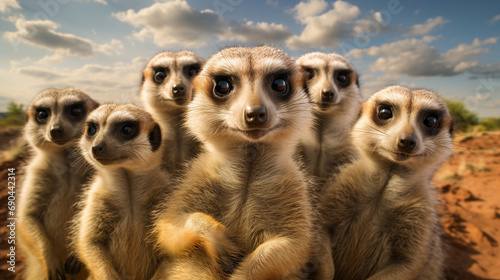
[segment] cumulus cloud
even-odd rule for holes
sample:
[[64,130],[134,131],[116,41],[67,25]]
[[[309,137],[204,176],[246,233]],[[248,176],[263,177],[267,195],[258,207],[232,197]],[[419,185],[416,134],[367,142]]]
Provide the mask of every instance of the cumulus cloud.
[[490,24],[492,24],[492,25],[496,23],[496,22],[500,20],[500,14],[495,16],[490,20]]
[[366,56],[380,56],[369,68],[373,71],[380,71],[390,73],[394,73],[405,74],[411,76],[449,76],[459,74],[475,68],[479,63],[475,58],[481,54],[489,52],[489,49],[483,46],[490,44],[496,44],[498,38],[490,38],[482,41],[476,38],[470,45],[466,44],[461,44],[445,53],[440,53],[435,47],[428,45],[438,37],[425,36],[420,39],[407,39],[372,47],[365,49],[356,49],[349,52],[350,55],[356,58],[360,58]]
[[0,1],[0,12],[3,13],[9,13],[11,9],[21,9],[21,7],[17,1],[15,0],[4,0]]
[[322,14],[316,15],[325,9],[318,4],[314,4],[316,8],[312,12],[308,13],[304,7],[308,7],[319,1],[310,0],[309,2],[300,2],[294,9],[295,13],[294,17],[306,26],[300,35],[295,35],[287,41],[287,46],[296,50],[302,50],[310,48],[324,48],[335,47],[339,43],[341,39],[352,37],[352,25],[354,21],[361,13],[360,9],[356,6],[343,1],[337,1],[333,3],[333,8]]
[[435,29],[441,27],[445,24],[449,22],[449,20],[447,20],[440,16],[439,16],[435,18],[431,18],[427,19],[425,23],[421,24],[417,24],[412,26],[407,29],[403,35],[406,36],[413,36],[417,35],[419,36],[426,35],[433,31]]
[[119,54],[123,48],[121,41],[113,39],[108,43],[102,45],[93,43],[91,40],[67,33],[62,33],[55,31],[60,26],[56,23],[49,20],[28,20],[21,17],[15,19],[15,25],[18,30],[11,32],[4,32],[3,38],[11,42],[20,42],[53,51],[57,54],[53,56],[46,57],[46,62],[52,62],[60,60],[65,55],[87,57],[93,56],[96,51],[108,55],[115,55]]
[[269,23],[263,22],[255,23],[251,21],[247,21],[245,22],[236,24],[230,27],[230,28],[226,34],[219,36],[219,39],[225,41],[236,40],[246,42],[250,42],[259,44],[272,43],[278,43],[283,42],[291,36],[292,32],[283,25],[281,24]]
[[302,23],[307,23],[310,18],[315,16],[321,13],[327,8],[328,4],[326,1],[322,0],[309,0],[309,2],[302,2],[298,3],[295,7],[287,11],[289,13],[293,13],[295,19]]
[[68,55],[81,56],[87,57],[93,55],[93,48],[92,43],[90,40],[78,37],[72,34],[62,33],[55,31],[59,26],[58,24],[49,20],[26,20],[22,18],[18,18],[15,23],[17,31],[11,32],[5,32],[3,36],[6,40],[11,42],[20,41],[24,43],[58,52]]
[[141,40],[152,39],[158,46],[165,47],[176,45],[192,47],[202,46],[206,45],[206,41],[213,35],[221,35],[226,32],[227,26],[220,15],[210,9],[198,11],[191,8],[185,0],[175,0],[160,3],[156,3],[151,6],[142,9],[137,12],[131,9],[125,12],[114,13],[113,16],[119,20],[130,24],[141,29],[133,34],[136,38]]

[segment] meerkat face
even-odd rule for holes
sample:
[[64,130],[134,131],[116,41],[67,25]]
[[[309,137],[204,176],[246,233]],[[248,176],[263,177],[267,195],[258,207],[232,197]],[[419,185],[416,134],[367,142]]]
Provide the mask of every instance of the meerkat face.
[[48,89],[39,94],[26,110],[27,122],[25,129],[25,134],[28,140],[32,145],[41,149],[50,149],[65,148],[75,144],[77,140],[82,134],[86,116],[100,104],[93,100],[87,95],[79,90],[70,88],[64,89]]
[[85,158],[92,164],[96,166],[135,168],[140,168],[144,169],[160,163],[161,159],[160,145],[161,143],[161,130],[157,123],[152,119],[151,115],[134,105],[122,105],[109,104],[101,106],[89,115],[85,127],[85,134],[80,141],[80,147]]
[[405,165],[420,164],[431,164],[440,163],[452,153],[452,132],[453,122],[445,104],[435,93],[427,90],[411,90],[407,88],[398,86],[391,86],[376,93],[362,105],[362,115],[353,128],[353,135],[354,141],[365,153],[378,155],[390,161]]
[[361,100],[360,91],[357,73],[349,62],[342,56],[334,53],[330,54],[326,54],[318,52],[306,54],[297,59],[297,63],[304,76],[305,81],[315,112],[325,112],[334,111],[342,106],[350,106],[349,100]]
[[194,53],[187,51],[175,52],[164,52],[157,55],[151,59],[146,67],[143,71],[141,90],[141,98],[146,105],[159,110],[165,110],[186,105],[192,100],[192,78],[197,75],[203,64],[203,59]]
[[195,97],[189,106],[187,114],[187,124],[200,139],[217,138],[218,142],[230,140],[256,142],[274,141],[279,137],[290,137],[291,133],[297,134],[308,126],[311,120],[311,109],[307,96],[304,91],[301,75],[294,61],[286,54],[280,50],[265,46],[252,48],[236,47],[224,49],[211,57],[206,63],[202,71],[194,80]]

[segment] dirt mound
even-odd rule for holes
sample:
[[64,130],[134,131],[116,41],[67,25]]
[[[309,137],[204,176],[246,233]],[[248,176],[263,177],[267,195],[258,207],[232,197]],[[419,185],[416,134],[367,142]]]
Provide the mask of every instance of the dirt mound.
[[440,197],[443,201],[443,210],[444,216],[442,221],[445,232],[444,242],[448,246],[447,279],[500,279],[500,182],[500,133],[485,133],[478,137],[457,139],[455,146],[455,155],[442,166],[436,174],[434,183],[442,193]]

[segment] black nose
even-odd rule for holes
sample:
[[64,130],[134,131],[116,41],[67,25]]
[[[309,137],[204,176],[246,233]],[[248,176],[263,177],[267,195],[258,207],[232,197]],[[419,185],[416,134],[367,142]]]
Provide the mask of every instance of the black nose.
[[333,89],[323,89],[321,93],[321,97],[323,102],[333,102],[335,96],[334,93]]
[[185,95],[185,88],[184,84],[180,83],[181,84],[174,84],[172,87],[172,91],[174,99],[175,98],[184,97]]
[[96,145],[93,145],[92,148],[92,152],[95,157],[100,157],[103,153],[105,149],[105,145],[104,143],[100,143]]
[[416,145],[416,138],[412,135],[408,136],[403,137],[405,138],[400,138],[398,145],[399,150],[406,153],[410,153],[415,149]]
[[245,120],[247,124],[251,127],[257,127],[261,126],[266,123],[266,122],[268,118],[267,109],[263,104],[256,106],[247,106],[245,110]]
[[61,127],[57,126],[53,126],[50,131],[50,135],[52,139],[57,140],[63,138],[64,134],[64,130]]

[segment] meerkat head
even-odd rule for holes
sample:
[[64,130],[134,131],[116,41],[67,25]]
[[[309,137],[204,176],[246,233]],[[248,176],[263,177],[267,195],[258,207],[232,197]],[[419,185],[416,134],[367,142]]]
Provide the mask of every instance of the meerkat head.
[[99,107],[88,116],[85,127],[85,134],[80,141],[80,146],[82,153],[88,162],[98,167],[117,167],[146,169],[155,166],[161,162],[161,131],[159,126],[153,119],[151,115],[135,105],[123,105],[107,104]]
[[25,128],[25,134],[29,143],[40,149],[52,149],[65,148],[74,145],[83,133],[83,129],[86,117],[93,110],[100,105],[80,90],[72,88],[66,88],[64,89],[47,89],[40,93],[32,102],[26,111],[27,121]]
[[314,52],[303,55],[297,59],[297,63],[304,76],[306,86],[315,112],[319,112],[326,113],[341,110],[343,106],[346,110],[354,106],[358,109],[361,102],[361,96],[357,73],[347,59],[340,55],[334,53],[328,54],[318,52]]
[[312,116],[309,100],[303,89],[302,77],[293,59],[282,51],[268,46],[252,48],[236,47],[223,49],[208,59],[199,75],[194,80],[194,100],[189,104],[187,114],[187,124],[194,133],[201,139],[217,139],[216,142],[232,141],[265,142],[280,139],[291,139],[309,126]]
[[197,75],[203,64],[204,60],[193,52],[185,51],[179,52],[162,52],[151,59],[143,71],[141,90],[141,97],[145,105],[150,108],[161,111],[184,106],[188,104],[192,98],[192,78]]
[[390,86],[372,95],[362,106],[362,115],[353,128],[353,142],[365,154],[399,164],[411,166],[423,166],[439,164],[452,153],[452,137],[453,121],[444,102],[434,93],[427,90],[412,90],[399,86]]

